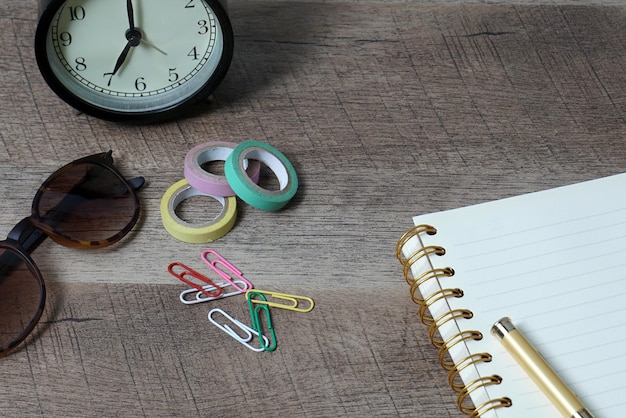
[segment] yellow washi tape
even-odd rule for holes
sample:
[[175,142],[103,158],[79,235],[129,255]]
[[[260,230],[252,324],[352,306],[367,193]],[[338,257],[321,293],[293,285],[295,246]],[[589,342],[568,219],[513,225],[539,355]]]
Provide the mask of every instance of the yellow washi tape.
[[[236,198],[233,196],[229,197],[215,196],[201,192],[189,185],[187,180],[183,179],[170,186],[164,194],[161,200],[160,208],[163,225],[167,232],[175,238],[188,243],[204,243],[213,241],[219,239],[231,230],[235,223],[236,219]],[[180,218],[175,211],[178,206],[185,200],[193,196],[199,196],[211,197],[222,204],[222,210],[215,218],[210,221],[202,223],[190,223]]]

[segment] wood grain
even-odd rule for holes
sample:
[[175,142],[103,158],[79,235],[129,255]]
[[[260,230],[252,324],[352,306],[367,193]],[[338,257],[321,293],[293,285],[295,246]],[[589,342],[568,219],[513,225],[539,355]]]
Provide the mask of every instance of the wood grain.
[[[36,21],[36,3],[8,0],[0,3],[0,43],[0,173],[2,177],[0,223],[7,231],[29,212],[32,197],[40,183],[56,168],[83,155],[113,149],[117,164],[127,176],[144,175],[148,184],[141,193],[144,215],[133,233],[120,244],[99,251],[80,251],[45,242],[33,255],[51,288],[44,319],[25,346],[0,362],[0,416],[459,416],[453,394],[410,299],[393,247],[415,214],[447,209],[623,172],[626,165],[626,49],[626,8],[621,5],[500,5],[445,3],[232,1],[229,6],[236,37],[235,56],[228,75],[213,98],[185,119],[146,126],[121,125],[79,115],[57,98],[44,83],[35,64],[32,45]],[[176,299],[183,286],[165,272],[169,261],[180,261],[201,270],[200,245],[185,244],[170,237],[161,226],[159,203],[164,190],[181,177],[184,154],[200,142],[264,140],[284,152],[295,165],[301,184],[295,199],[281,212],[268,213],[240,204],[237,225],[227,236],[210,245],[236,264],[257,287],[307,295],[317,302],[311,314],[275,313],[279,350],[261,354],[251,353],[206,321],[207,306],[186,307]],[[218,305],[243,319],[247,313],[241,299],[230,298]]]
[[[454,409],[450,393],[442,384],[439,393],[433,393],[433,387],[419,385],[421,379],[443,380],[439,369],[429,366],[433,360],[431,347],[419,342],[423,337],[422,330],[414,326],[412,307],[404,303],[406,295],[398,293],[383,299],[369,291],[355,290],[351,296],[360,303],[344,302],[338,294],[326,293],[315,296],[317,307],[309,314],[272,310],[278,347],[274,353],[256,353],[244,348],[207,321],[208,305],[185,306],[176,299],[181,286],[161,285],[109,284],[103,285],[53,283],[48,310],[39,331],[24,348],[3,361],[2,380],[16,382],[10,389],[13,401],[2,400],[2,415],[15,416],[25,412],[55,416],[128,416],[267,416],[279,414],[286,416],[322,416],[374,414],[383,416],[410,415],[417,410],[431,416]],[[245,298],[240,296],[216,302],[212,304],[249,323]],[[293,290],[303,293],[308,288],[304,286]]]

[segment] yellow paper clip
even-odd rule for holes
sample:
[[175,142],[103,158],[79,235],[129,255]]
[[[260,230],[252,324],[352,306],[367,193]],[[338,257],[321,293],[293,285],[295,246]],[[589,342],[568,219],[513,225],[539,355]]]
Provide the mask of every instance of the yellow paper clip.
[[[246,291],[246,296],[249,301],[256,304],[266,305],[271,307],[306,313],[312,311],[314,307],[314,301],[308,297],[262,290],[254,289]],[[255,295],[259,295],[259,298],[254,298]],[[283,301],[288,303],[278,302],[277,300]],[[301,307],[302,302],[304,302],[304,307]]]

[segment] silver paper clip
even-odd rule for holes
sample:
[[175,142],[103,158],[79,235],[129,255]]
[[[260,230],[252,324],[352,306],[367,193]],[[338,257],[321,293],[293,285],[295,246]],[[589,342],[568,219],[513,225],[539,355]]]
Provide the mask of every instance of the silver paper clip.
[[[251,350],[257,352],[265,351],[264,347],[255,347],[250,344],[254,337],[254,336],[261,337],[265,346],[269,345],[269,341],[267,337],[258,333],[258,332],[234,318],[221,309],[215,308],[208,312],[208,318],[213,324],[239,342]],[[233,324],[243,331],[243,336],[231,328],[230,324],[224,324],[220,323],[213,318],[214,313],[219,313],[229,320]]]
[[[201,292],[194,288],[187,289],[181,292],[179,297],[181,302],[185,304],[192,304],[210,301],[244,293],[240,290],[240,286],[247,288],[245,282],[236,278],[234,281],[239,286],[229,283],[216,283],[216,285],[223,290],[226,290],[229,286],[233,286],[236,290],[229,292],[225,292],[223,291],[221,295],[216,297],[207,297]],[[211,285],[207,285],[203,286],[203,290],[210,292],[216,288]]]

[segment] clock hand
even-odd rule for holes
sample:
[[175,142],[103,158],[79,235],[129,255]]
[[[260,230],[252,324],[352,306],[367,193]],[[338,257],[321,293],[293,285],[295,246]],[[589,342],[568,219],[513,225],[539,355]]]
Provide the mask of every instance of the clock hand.
[[126,32],[126,37],[128,41],[118,59],[115,65],[115,67],[111,75],[115,75],[121,67],[126,59],[130,51],[131,47],[135,47],[139,45],[142,37],[141,32],[136,29],[134,30],[130,30]]
[[[138,29],[136,29],[134,22],[134,12],[133,7],[132,0],[127,0],[127,11],[129,23],[129,29],[127,33],[127,40],[128,38],[128,32],[132,33],[136,36],[139,36],[139,41],[144,44],[148,46],[153,48],[162,54],[167,55],[165,52],[147,40],[143,38],[141,34]],[[136,46],[135,44],[131,46]]]
[[116,74],[123,64],[132,46],[132,40],[128,40],[128,41],[119,57],[118,58],[115,65],[114,69],[110,76],[112,76]]
[[127,40],[127,43],[124,48],[117,60],[113,72],[109,75],[113,76],[116,75],[126,59],[130,51],[131,47],[135,47],[139,45],[141,41],[142,35],[140,31],[135,27],[134,22],[134,12],[132,2],[132,0],[127,0],[127,12],[129,23],[129,29],[127,30],[125,35]]
[[149,41],[144,38],[143,37],[140,41],[146,45],[153,48],[160,53],[167,56],[167,53]]
[[108,81],[107,86],[110,86],[112,79],[117,73],[122,66],[131,50],[131,47],[137,46],[140,42],[141,38],[141,34],[137,31],[138,36],[132,36],[131,32],[129,31],[126,36],[128,40],[123,50],[119,56],[116,62],[114,69],[111,73],[105,73],[104,76],[109,77]]
[[[129,31],[131,32],[136,31],[135,25],[134,22],[134,13],[133,9],[132,0],[127,0],[127,11],[129,23]],[[168,55],[164,51],[157,47],[146,39],[140,39],[141,42],[148,46],[153,48],[159,52],[164,55]]]
[[130,32],[135,30],[134,19],[134,13],[133,9],[132,0],[127,0],[127,11],[129,23],[129,28]]

